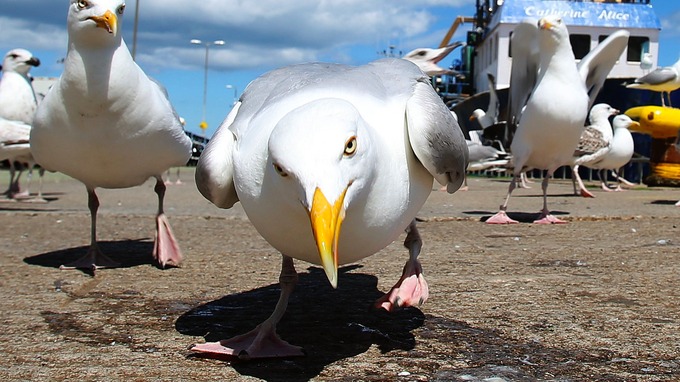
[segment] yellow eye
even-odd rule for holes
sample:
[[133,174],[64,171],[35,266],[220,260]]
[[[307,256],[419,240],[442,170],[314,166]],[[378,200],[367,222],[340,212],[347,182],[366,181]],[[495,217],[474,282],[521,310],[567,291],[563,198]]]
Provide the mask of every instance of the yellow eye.
[[118,7],[117,12],[120,16],[121,15],[124,13],[125,8],[125,4],[122,4],[122,5]]
[[355,136],[353,136],[346,142],[345,147],[344,154],[345,156],[349,156],[353,155],[356,151],[357,147],[357,140]]
[[273,163],[273,166],[275,170],[279,175],[283,177],[287,177],[288,175],[283,168],[279,165],[275,163]]
[[77,3],[78,8],[83,9],[89,6],[89,2],[86,0],[78,0]]

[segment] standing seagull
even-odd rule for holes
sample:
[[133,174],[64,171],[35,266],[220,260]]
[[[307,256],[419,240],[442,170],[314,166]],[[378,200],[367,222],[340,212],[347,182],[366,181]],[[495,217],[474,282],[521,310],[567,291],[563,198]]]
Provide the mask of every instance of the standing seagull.
[[655,91],[661,93],[662,106],[666,106],[664,94],[668,95],[668,106],[671,107],[670,96],[670,92],[680,88],[680,59],[671,66],[658,68],[637,79],[632,83],[625,86],[629,88],[642,89]]
[[[599,170],[599,175],[602,189],[606,191],[621,191],[621,178],[618,173],[618,170],[630,161],[634,153],[634,141],[631,133],[629,129],[632,127],[639,127],[639,123],[632,120],[626,115],[617,115],[613,121],[613,137],[611,143],[610,148],[600,160],[594,163],[589,164],[589,167]],[[607,184],[607,170],[611,170],[616,178],[617,182],[617,188],[611,189]]]
[[[8,121],[18,121],[31,126],[37,106],[36,97],[29,76],[30,68],[40,66],[40,60],[32,55],[27,49],[12,49],[5,55],[2,65],[2,76],[0,80],[0,117]],[[10,177],[9,186],[6,193],[10,198],[30,196],[28,192],[20,193],[19,180],[21,173],[16,174],[14,160],[9,159]],[[28,152],[28,159],[32,160]]]
[[433,177],[453,194],[463,181],[468,155],[462,131],[421,70],[403,59],[384,59],[359,67],[318,63],[289,66],[267,73],[251,83],[201,155],[196,172],[196,182],[200,192],[220,208],[231,208],[238,200],[258,232],[283,255],[280,299],[272,315],[251,332],[228,340],[193,346],[194,351],[242,356],[251,358],[302,355],[301,349],[280,339],[276,333],[276,326],[285,311],[297,278],[292,258],[322,265],[333,288],[338,284],[338,266],[356,261],[374,254],[391,243],[406,229],[407,234],[404,244],[409,250],[409,257],[400,280],[376,305],[387,310],[420,304],[427,299],[428,291],[417,256],[422,244],[414,218],[431,192]]
[[124,0],[71,0],[67,18],[69,41],[63,74],[41,103],[36,114],[30,140],[35,159],[48,170],[62,172],[79,180],[86,186],[91,217],[91,244],[86,256],[63,268],[83,268],[94,269],[119,265],[100,251],[96,238],[96,219],[99,203],[95,188],[125,188],[140,185],[151,177],[156,178],[155,191],[158,195],[157,230],[153,255],[161,266],[179,264],[182,257],[163,210],[165,187],[161,174],[172,166],[184,165],[190,157],[191,143],[185,133],[164,89],[148,77],[134,62],[122,38],[121,30],[125,5]]
[[511,145],[514,167],[514,174],[505,200],[498,213],[487,220],[488,224],[499,224],[518,223],[506,215],[508,202],[523,169],[528,168],[545,169],[547,173],[542,182],[543,206],[539,218],[535,223],[547,224],[564,222],[550,214],[547,204],[547,191],[549,179],[557,168],[570,162],[579,141],[589,109],[612,67],[627,44],[629,32],[619,31],[612,34],[577,65],[569,41],[567,27],[559,16],[551,15],[540,19],[537,24],[533,22],[523,22],[516,27],[512,36],[513,60],[511,74],[508,123],[510,130],[516,129]]
[[613,134],[612,127],[609,121],[610,116],[620,114],[619,110],[614,108],[607,104],[602,103],[594,106],[591,110],[589,116],[590,125],[586,127],[579,140],[579,142],[571,168],[572,172],[572,181],[575,195],[579,195],[576,186],[577,182],[580,191],[580,195],[584,197],[596,197],[586,189],[579,174],[579,168],[581,165],[592,168],[597,163],[609,152],[612,146]]
[[20,121],[26,124],[32,124],[33,119],[37,106],[37,102],[29,76],[29,72],[32,67],[36,67],[40,65],[40,60],[32,55],[32,53],[24,49],[13,49],[8,52],[3,59],[2,68],[2,76],[0,79],[0,117],[12,121]]

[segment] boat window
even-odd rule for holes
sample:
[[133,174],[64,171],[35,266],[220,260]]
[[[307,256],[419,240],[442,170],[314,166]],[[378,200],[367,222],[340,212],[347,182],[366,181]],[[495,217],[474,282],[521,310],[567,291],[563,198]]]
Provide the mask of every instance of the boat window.
[[590,51],[590,35],[574,34],[569,35],[570,41],[574,55],[576,59],[581,59],[587,55]]
[[630,36],[628,41],[627,60],[629,62],[640,62],[643,54],[649,52],[649,38],[640,36]]

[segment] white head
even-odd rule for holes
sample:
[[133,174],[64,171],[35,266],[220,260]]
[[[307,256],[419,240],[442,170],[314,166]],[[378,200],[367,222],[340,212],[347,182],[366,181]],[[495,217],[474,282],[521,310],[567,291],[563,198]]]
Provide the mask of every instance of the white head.
[[17,48],[9,51],[5,56],[2,63],[2,70],[6,72],[15,72],[20,74],[26,76],[32,67],[36,67],[40,65],[40,60],[32,55],[31,51]]
[[425,73],[429,76],[433,76],[453,73],[452,70],[442,68],[437,64],[453,50],[458,47],[466,44],[461,42],[457,42],[442,48],[435,49],[427,48],[421,48],[410,51],[401,58],[405,59],[414,63]]
[[605,103],[601,103],[593,106],[590,111],[589,118],[590,123],[593,124],[599,121],[610,118],[608,117],[619,114],[621,112],[617,109],[616,109]]
[[560,42],[565,42],[569,43],[569,34],[566,25],[563,21],[562,18],[556,15],[550,15],[542,18],[538,21],[538,27],[540,32],[541,49],[554,49],[558,46]]
[[631,129],[635,130],[635,128],[640,126],[641,125],[637,122],[632,120],[631,118],[624,114],[620,114],[613,118],[613,128],[614,130],[621,129]]
[[122,24],[125,7],[125,0],[70,0],[70,4],[67,21],[68,25],[69,38],[76,41],[96,43],[100,44],[102,40],[107,40],[120,41],[122,34],[120,31]]
[[282,202],[307,211],[323,267],[332,286],[337,286],[338,240],[345,213],[370,182],[374,168],[375,156],[367,124],[353,105],[341,99],[329,98],[316,100],[291,111],[279,121],[272,132],[268,142],[269,162],[265,174],[265,181],[277,182]]

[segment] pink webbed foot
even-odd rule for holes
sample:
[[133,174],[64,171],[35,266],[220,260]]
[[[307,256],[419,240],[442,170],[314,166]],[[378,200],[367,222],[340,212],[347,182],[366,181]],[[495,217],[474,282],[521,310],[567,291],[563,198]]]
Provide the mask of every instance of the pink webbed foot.
[[505,211],[500,211],[494,215],[488,219],[487,219],[485,223],[488,224],[516,224],[519,222],[508,217]]
[[590,192],[589,191],[585,189],[581,189],[580,195],[585,198],[595,198],[595,195]]
[[192,345],[189,350],[197,352],[215,355],[239,357],[239,359],[246,360],[260,358],[277,358],[303,356],[306,355],[301,347],[291,345],[280,338],[272,327],[263,323],[250,332],[225,340],[196,345]]
[[401,278],[392,288],[389,292],[375,302],[375,307],[384,309],[387,311],[392,311],[397,308],[412,306],[418,306],[424,303],[429,296],[429,289],[422,273],[421,263],[417,260],[409,260],[404,267]]
[[179,266],[182,260],[182,254],[165,214],[159,214],[156,219],[157,232],[154,245],[153,256],[158,262],[161,267],[164,268],[168,265],[171,266]]
[[105,268],[115,268],[120,266],[120,264],[102,253],[97,245],[92,245],[88,250],[87,254],[71,263],[59,266],[61,270],[86,269],[93,271]]
[[550,214],[543,214],[539,217],[540,218],[532,223],[537,224],[566,224],[569,222],[561,220],[554,216]]

